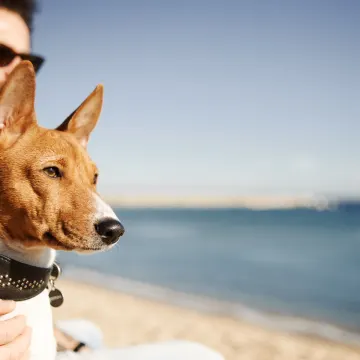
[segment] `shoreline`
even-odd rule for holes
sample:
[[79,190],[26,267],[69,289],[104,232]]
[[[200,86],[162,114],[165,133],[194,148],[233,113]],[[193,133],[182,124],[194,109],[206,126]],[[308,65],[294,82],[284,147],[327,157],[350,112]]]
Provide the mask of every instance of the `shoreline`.
[[243,322],[266,329],[270,331],[278,331],[294,335],[309,337],[314,337],[339,344],[360,347],[360,331],[349,330],[344,327],[325,322],[321,322],[311,319],[255,309],[242,304],[214,299],[204,296],[185,293],[146,283],[123,278],[116,275],[104,274],[93,270],[71,266],[66,266],[60,279],[82,283],[91,286],[99,287],[105,290],[112,291],[129,296],[133,296],[137,298],[162,304],[165,306],[172,306],[191,311],[195,311],[206,316],[220,316],[231,320]]
[[320,338],[316,336],[307,336],[299,334],[292,334],[283,331],[266,329],[262,326],[249,323],[244,320],[236,320],[225,316],[205,313],[131,295],[80,281],[71,280],[66,276],[62,276],[57,282],[57,287],[62,291],[65,300],[62,306],[53,310],[54,321],[81,318],[94,322],[102,331],[104,335],[104,342],[107,347],[121,347],[147,343],[154,343],[163,341],[180,340],[198,342],[215,350],[222,354],[226,360],[344,360],[360,360],[360,346],[342,344]]

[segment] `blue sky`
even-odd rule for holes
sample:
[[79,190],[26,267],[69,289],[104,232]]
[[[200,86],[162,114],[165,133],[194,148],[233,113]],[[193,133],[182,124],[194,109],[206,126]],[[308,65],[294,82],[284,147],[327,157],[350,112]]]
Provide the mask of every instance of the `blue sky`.
[[89,145],[90,154],[98,163],[101,173],[99,189],[103,193],[138,195],[149,193],[169,194],[232,195],[325,193],[330,194],[360,194],[360,40],[360,1],[304,0],[263,1],[217,0],[130,0],[124,1],[77,0],[42,1],[42,12],[37,16],[33,50],[46,55],[47,61],[38,78],[36,107],[39,121],[45,127],[55,127],[101,82],[106,87],[102,116]]

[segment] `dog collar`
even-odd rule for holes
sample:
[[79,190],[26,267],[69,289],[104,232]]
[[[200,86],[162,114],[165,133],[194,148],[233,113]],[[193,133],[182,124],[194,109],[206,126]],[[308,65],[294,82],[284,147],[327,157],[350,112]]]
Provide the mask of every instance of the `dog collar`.
[[[55,287],[54,283],[56,279],[60,274],[61,270],[58,264],[54,263],[53,267],[47,268],[43,268],[30,265],[20,262],[3,255],[0,255],[0,299],[5,300],[24,301],[32,298],[38,295],[47,288],[50,288],[50,302],[52,302],[51,293],[57,292],[61,294]],[[59,301],[58,296],[55,300]]]

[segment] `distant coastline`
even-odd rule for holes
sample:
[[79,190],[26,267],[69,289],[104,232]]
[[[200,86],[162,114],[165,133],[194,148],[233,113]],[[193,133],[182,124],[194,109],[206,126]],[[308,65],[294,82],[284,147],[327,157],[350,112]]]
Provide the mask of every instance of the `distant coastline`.
[[331,202],[327,198],[305,197],[277,196],[257,196],[221,197],[189,196],[145,196],[137,197],[115,196],[109,196],[104,198],[113,206],[118,207],[145,208],[232,208],[237,208],[256,209],[260,210],[267,209],[286,209],[305,208],[323,210],[327,209],[331,206]]

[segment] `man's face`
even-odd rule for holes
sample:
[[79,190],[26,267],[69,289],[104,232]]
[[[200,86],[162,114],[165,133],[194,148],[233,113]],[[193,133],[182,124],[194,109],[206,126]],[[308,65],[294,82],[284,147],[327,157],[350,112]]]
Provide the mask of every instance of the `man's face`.
[[[30,33],[28,28],[25,22],[19,15],[15,13],[2,8],[0,8],[0,43],[9,47],[17,53],[29,53],[30,49]],[[8,76],[11,72],[21,60],[20,57],[16,56],[11,63],[6,66],[0,68],[0,88],[2,87],[6,80]]]

